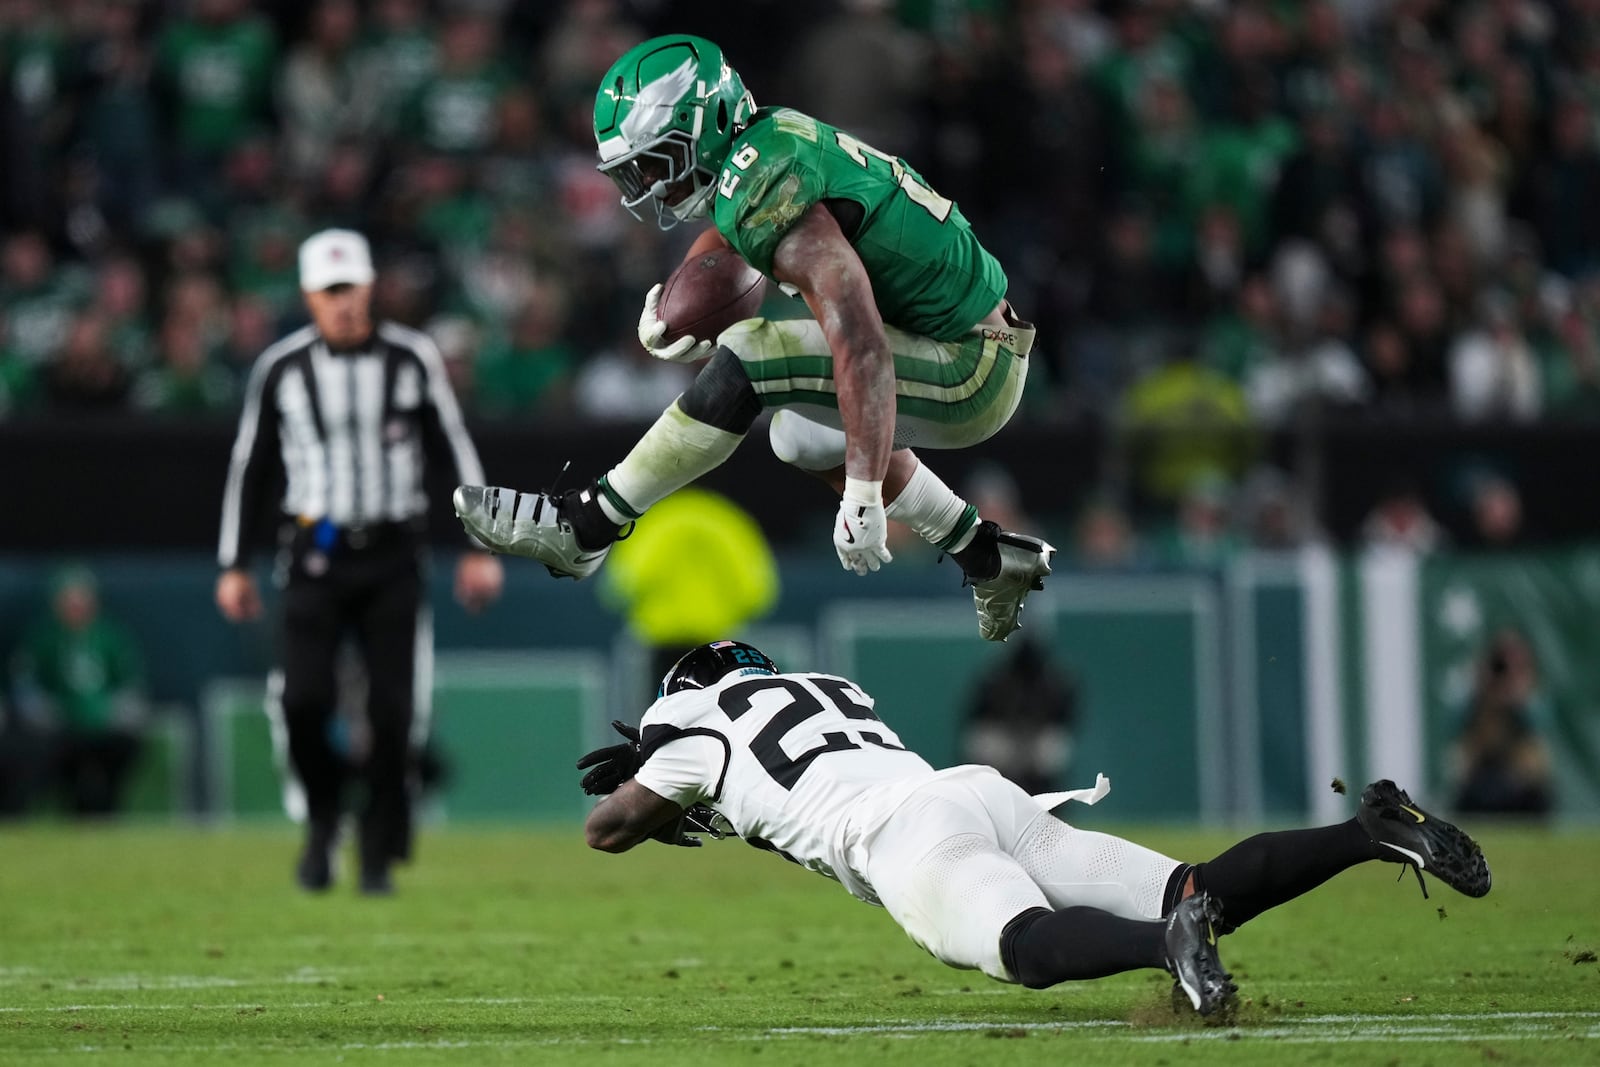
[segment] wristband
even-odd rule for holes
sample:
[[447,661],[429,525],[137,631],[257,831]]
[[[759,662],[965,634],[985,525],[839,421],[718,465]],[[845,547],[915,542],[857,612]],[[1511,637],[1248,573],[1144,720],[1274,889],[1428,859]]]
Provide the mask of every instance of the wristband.
[[882,480],[872,481],[853,478],[846,476],[842,499],[858,504],[879,507],[883,506],[882,488],[883,484]]

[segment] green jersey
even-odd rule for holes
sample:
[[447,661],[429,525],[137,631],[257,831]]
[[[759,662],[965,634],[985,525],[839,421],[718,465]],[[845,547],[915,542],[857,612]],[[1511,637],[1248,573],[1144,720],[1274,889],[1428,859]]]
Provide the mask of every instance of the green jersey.
[[211,153],[228,151],[267,120],[271,104],[276,41],[267,23],[254,15],[213,26],[193,20],[175,22],[163,33],[156,53],[157,77],[175,99],[175,130],[178,141],[188,149]]
[[118,624],[102,618],[81,629],[72,629],[49,617],[30,628],[14,655],[13,669],[20,705],[41,702],[66,728],[93,733],[118,726],[119,708],[137,699],[142,682],[142,663],[132,636]]
[[959,340],[998,305],[1006,293],[1007,279],[997,260],[982,247],[956,204],[933,191],[909,165],[803,113],[782,108],[760,110],[733,144],[714,199],[713,218],[718,229],[745,261],[770,276],[775,249],[784,235],[812,204],[831,199],[857,203],[863,211],[861,222],[848,237],[866,269],[880,313],[888,325],[943,341]]

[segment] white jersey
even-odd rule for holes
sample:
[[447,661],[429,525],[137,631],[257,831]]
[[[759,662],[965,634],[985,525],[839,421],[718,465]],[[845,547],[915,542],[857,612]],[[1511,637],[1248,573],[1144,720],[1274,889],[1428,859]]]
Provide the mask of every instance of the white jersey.
[[934,770],[923,758],[905,749],[897,735],[873,714],[873,699],[848,679],[824,674],[770,674],[754,671],[730,674],[706,690],[685,690],[659,699],[642,717],[640,784],[684,807],[703,801],[722,814],[745,840],[835,879],[859,897],[877,904],[877,895],[846,860],[852,845],[880,825],[912,790],[934,777]]

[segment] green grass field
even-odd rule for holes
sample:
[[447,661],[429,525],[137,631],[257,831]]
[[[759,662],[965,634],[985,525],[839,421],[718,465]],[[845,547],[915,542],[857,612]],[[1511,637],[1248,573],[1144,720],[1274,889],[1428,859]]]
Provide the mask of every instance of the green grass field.
[[[428,830],[393,899],[362,899],[346,884],[319,898],[295,891],[289,874],[297,839],[290,829],[81,828],[42,825],[0,828],[0,1064],[59,1063],[63,1054],[98,1056],[120,1064],[372,1063],[799,1064],[1285,1064],[1600,1063],[1600,836],[1499,829],[1479,833],[1497,877],[1490,897],[1473,902],[1435,884],[1429,901],[1394,866],[1371,864],[1252,924],[1222,946],[1245,998],[1234,1026],[1207,1026],[1170,1008],[1170,980],[1152,971],[1033,993],[941,966],[912,945],[882,911],[859,904],[833,883],[731,841],[692,851],[649,844],[620,858],[587,852],[576,830]],[[1175,855],[1205,859],[1232,836],[1164,831],[1129,834]]]

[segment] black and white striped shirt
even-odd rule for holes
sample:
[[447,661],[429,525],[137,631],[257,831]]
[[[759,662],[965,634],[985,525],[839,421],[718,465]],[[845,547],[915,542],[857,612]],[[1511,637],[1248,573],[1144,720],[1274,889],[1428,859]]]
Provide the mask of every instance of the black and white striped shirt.
[[341,528],[415,520],[426,513],[425,463],[450,462],[457,483],[483,484],[483,472],[435,344],[423,334],[385,321],[363,351],[332,353],[313,325],[294,332],[265,350],[251,370],[225,491],[217,561],[224,568],[246,565],[250,554],[248,523],[262,512],[263,495],[274,482],[273,463],[280,463],[286,481],[282,513],[310,521],[326,518]]

